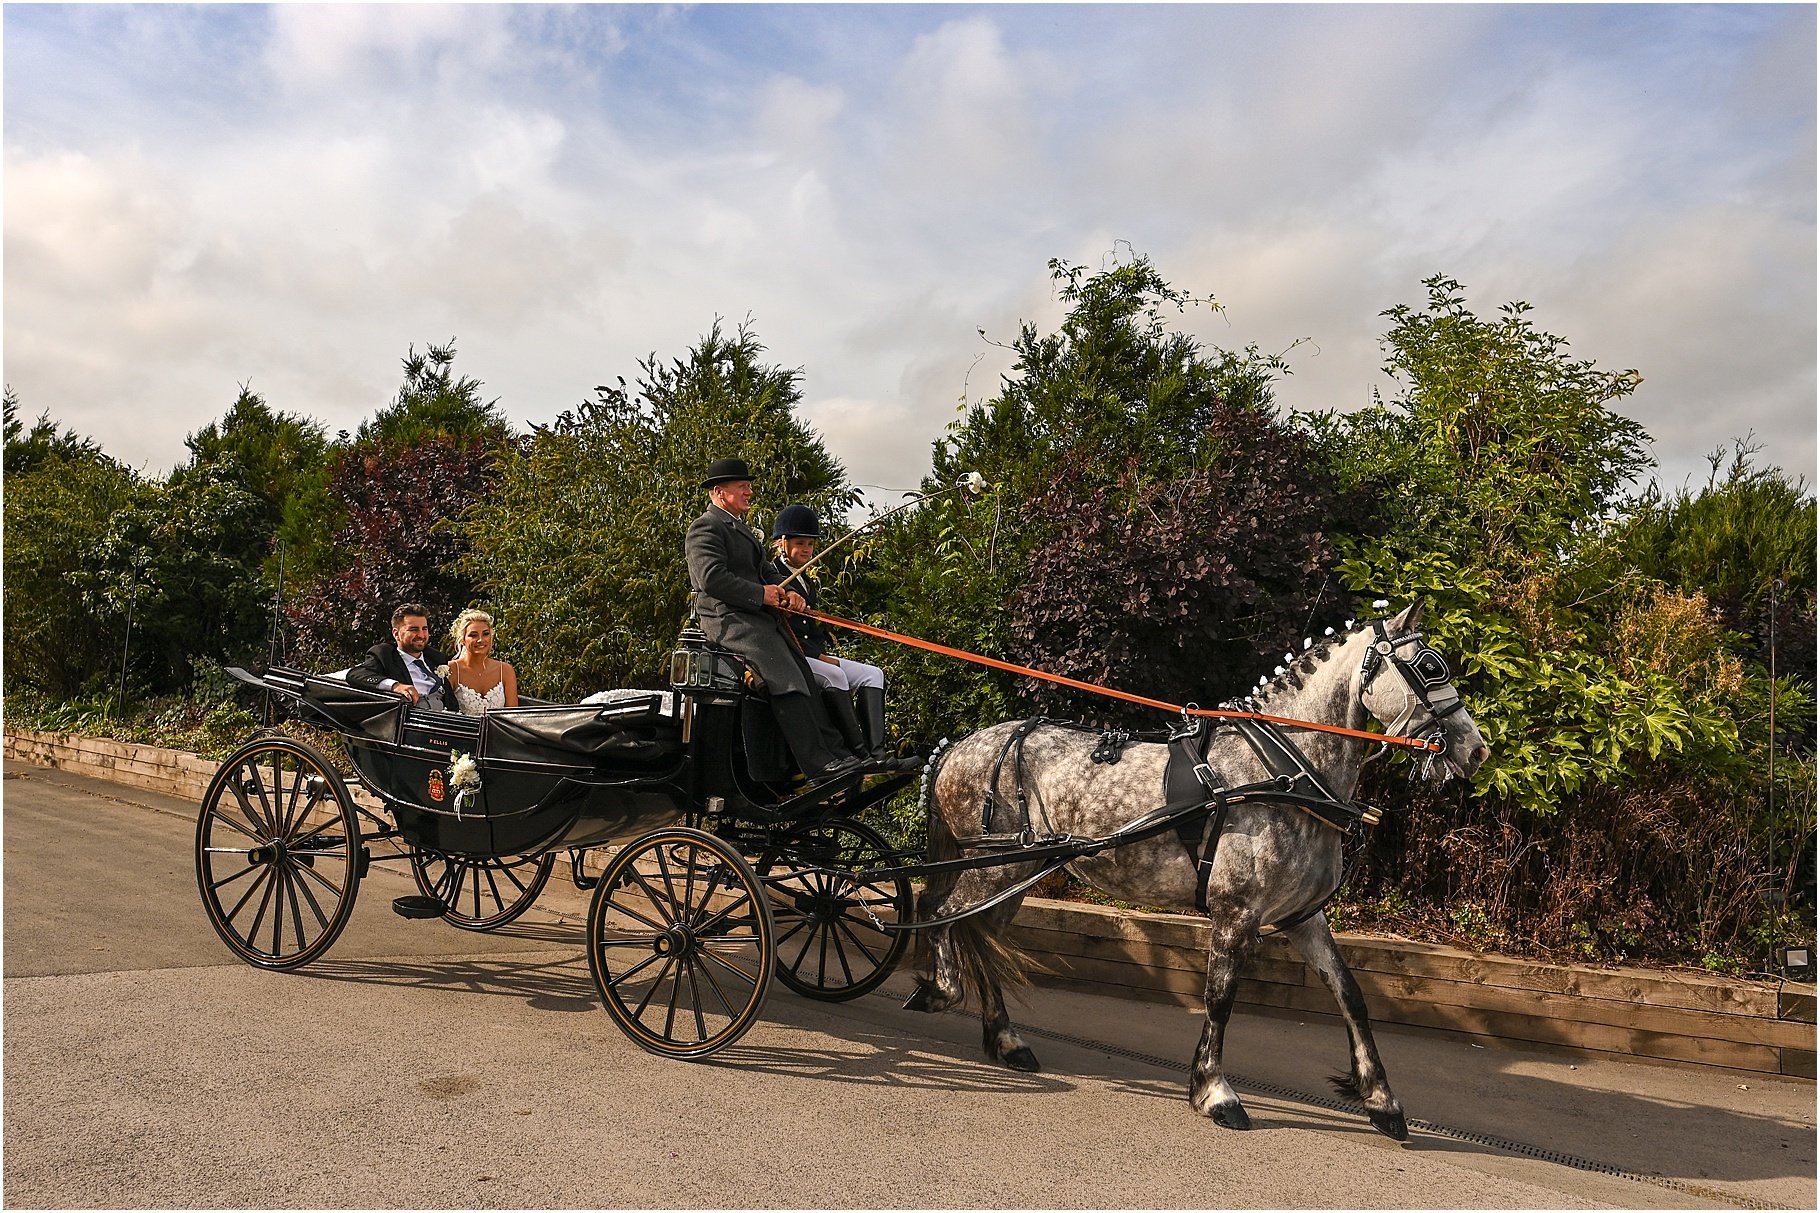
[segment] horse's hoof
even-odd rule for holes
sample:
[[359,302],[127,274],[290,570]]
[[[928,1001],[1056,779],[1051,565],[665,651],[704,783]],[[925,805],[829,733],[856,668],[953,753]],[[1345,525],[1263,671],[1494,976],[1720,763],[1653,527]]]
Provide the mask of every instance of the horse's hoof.
[[1029,1073],[1040,1072],[1041,1066],[1030,1047],[1021,1046],[1006,1054],[1003,1059],[1005,1065],[1014,1070]]
[[935,1011],[932,983],[922,980],[918,980],[914,990],[903,1005],[904,1009],[927,1013]]
[[1368,1110],[1368,1115],[1373,1125],[1378,1131],[1399,1142],[1408,1140],[1409,1134],[1404,1115],[1399,1111],[1381,1112]]
[[1235,1130],[1249,1130],[1252,1126],[1249,1116],[1237,1101],[1217,1104],[1210,1115],[1212,1120],[1223,1127]]

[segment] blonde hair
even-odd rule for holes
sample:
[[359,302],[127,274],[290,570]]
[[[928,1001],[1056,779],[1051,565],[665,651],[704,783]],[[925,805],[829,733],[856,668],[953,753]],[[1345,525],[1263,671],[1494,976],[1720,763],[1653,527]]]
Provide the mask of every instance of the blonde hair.
[[451,627],[449,635],[459,653],[463,646],[462,635],[469,623],[476,621],[482,621],[497,631],[493,616],[484,610],[470,607],[459,613]]

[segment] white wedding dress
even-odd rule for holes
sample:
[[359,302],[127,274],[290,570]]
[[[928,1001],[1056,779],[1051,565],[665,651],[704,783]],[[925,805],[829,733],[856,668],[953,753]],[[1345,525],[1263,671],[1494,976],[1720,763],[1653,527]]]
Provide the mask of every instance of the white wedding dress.
[[504,682],[503,678],[484,694],[477,692],[466,686],[458,683],[453,684],[460,712],[465,715],[480,716],[490,709],[504,708],[506,701]]

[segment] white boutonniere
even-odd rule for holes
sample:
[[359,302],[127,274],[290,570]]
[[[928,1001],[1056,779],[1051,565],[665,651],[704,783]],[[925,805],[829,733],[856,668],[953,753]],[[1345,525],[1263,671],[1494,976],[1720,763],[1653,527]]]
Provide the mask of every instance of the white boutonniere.
[[436,676],[445,680],[449,677],[450,667],[446,662],[435,668],[434,672]]
[[462,816],[465,803],[483,787],[478,765],[472,755],[461,753],[452,749],[450,755],[449,785],[456,790],[454,808],[459,820]]

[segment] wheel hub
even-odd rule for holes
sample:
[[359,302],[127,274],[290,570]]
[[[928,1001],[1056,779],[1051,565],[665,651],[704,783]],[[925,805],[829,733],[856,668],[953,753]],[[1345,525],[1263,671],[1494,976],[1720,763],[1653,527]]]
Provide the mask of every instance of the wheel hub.
[[694,948],[694,937],[692,931],[685,925],[679,923],[656,936],[652,942],[653,951],[660,956],[673,956],[686,954]]

